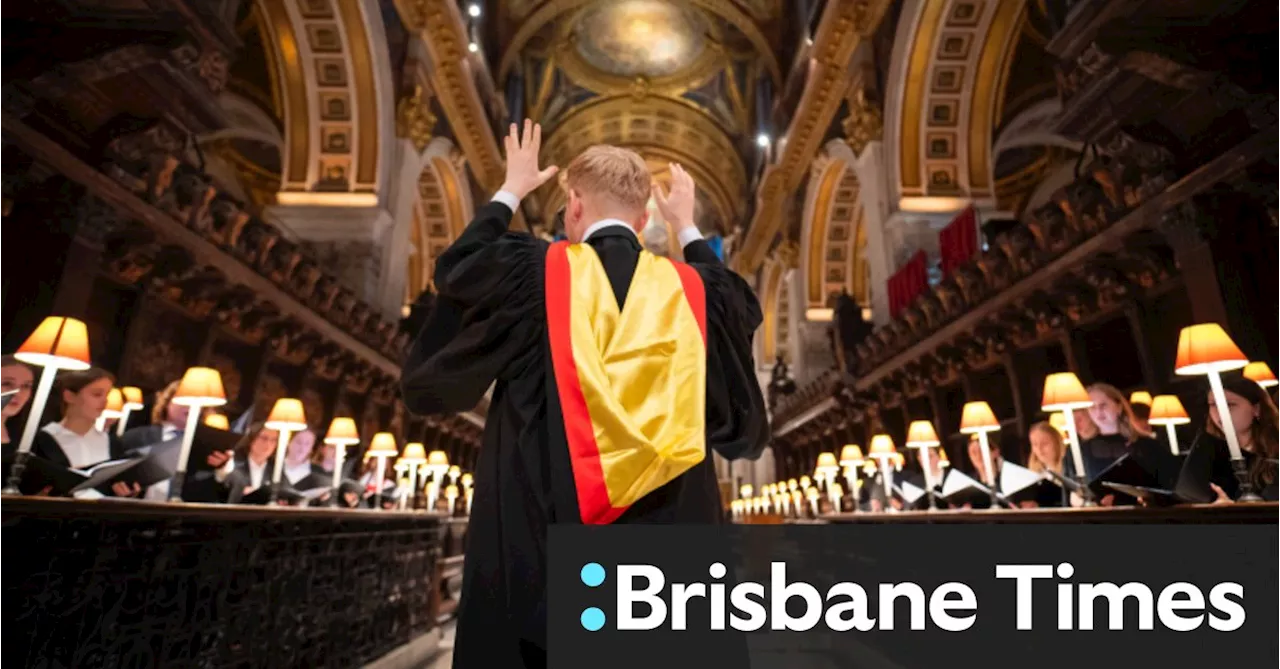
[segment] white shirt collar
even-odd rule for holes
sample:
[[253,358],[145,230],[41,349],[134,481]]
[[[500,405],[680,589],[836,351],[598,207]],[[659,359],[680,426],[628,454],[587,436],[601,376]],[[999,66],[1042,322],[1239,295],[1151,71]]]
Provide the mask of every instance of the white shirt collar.
[[581,241],[585,243],[593,234],[604,228],[616,226],[621,226],[634,233],[632,226],[628,223],[619,219],[607,218],[596,222],[589,226],[583,235]]

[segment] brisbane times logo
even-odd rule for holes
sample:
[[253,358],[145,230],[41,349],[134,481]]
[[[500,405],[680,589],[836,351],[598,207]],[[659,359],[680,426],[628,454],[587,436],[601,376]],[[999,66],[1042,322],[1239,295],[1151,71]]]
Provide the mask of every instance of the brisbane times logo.
[[[616,595],[611,615],[597,598],[580,612],[579,621],[585,631],[699,630],[752,632],[763,630],[803,632],[818,628],[838,632],[885,630],[936,630],[961,633],[973,627],[978,617],[978,595],[969,584],[951,581],[925,587],[913,582],[871,583],[840,582],[824,587],[788,578],[786,562],[771,562],[768,584],[757,582],[726,583],[727,568],[720,562],[711,563],[705,571],[710,578],[695,582],[669,582],[660,566],[644,564],[616,564],[611,575],[601,563],[589,562],[580,568],[580,582],[605,598],[608,579]],[[1246,621],[1243,584],[1226,580],[1206,589],[1186,581],[1161,584],[1098,582],[1080,582],[1073,564],[996,564],[988,583],[998,600],[994,605],[1014,612],[1016,630],[1167,630],[1186,633],[1200,629],[1228,632],[1240,629]],[[1043,615],[1032,616],[1039,607]]]

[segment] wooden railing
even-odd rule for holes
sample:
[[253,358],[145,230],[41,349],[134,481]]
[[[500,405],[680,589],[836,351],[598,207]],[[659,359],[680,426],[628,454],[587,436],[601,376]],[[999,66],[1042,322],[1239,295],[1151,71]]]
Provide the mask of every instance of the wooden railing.
[[439,615],[431,605],[448,522],[439,514],[326,509],[156,504],[125,500],[90,501],[6,496],[3,500],[3,623],[6,636],[1,658],[14,666],[119,667],[360,667],[433,632]]

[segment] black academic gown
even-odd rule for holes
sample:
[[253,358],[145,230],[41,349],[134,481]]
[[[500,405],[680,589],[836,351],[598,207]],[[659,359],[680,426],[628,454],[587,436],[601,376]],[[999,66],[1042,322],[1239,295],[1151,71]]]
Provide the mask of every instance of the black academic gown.
[[[402,374],[403,399],[410,410],[421,415],[471,410],[495,381],[476,471],[453,666],[470,668],[546,666],[546,542],[549,523],[580,523],[560,407],[551,367],[544,298],[545,259],[549,244],[532,236],[506,232],[513,212],[504,204],[485,204],[457,241],[438,258],[434,280],[440,299],[411,349]],[[708,446],[728,458],[757,457],[768,441],[767,412],[754,370],[750,342],[763,317],[753,291],[741,278],[723,266],[706,242],[694,241],[684,248],[685,256],[705,283],[708,361],[706,421]],[[724,518],[711,454],[703,462],[633,505],[617,523],[722,523]],[[620,306],[624,304],[642,247],[634,233],[623,227],[605,227],[586,242],[597,252]]]

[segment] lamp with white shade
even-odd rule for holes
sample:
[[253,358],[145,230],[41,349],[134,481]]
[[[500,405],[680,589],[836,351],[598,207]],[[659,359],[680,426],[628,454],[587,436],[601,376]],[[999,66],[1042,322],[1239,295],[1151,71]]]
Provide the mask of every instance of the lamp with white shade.
[[1240,486],[1239,501],[1261,501],[1261,497],[1254,491],[1227,403],[1220,373],[1246,367],[1249,361],[1218,323],[1203,323],[1183,328],[1180,334],[1175,369],[1178,375],[1204,375],[1208,377],[1221,424],[1231,455],[1231,466]]
[[852,512],[857,513],[859,509],[858,467],[864,462],[865,458],[859,445],[853,444],[846,444],[841,450],[839,464],[843,469],[844,477],[853,497]]
[[1000,430],[1000,425],[988,403],[984,401],[973,401],[965,404],[963,408],[961,422],[959,431],[964,434],[974,435],[978,436],[983,463],[983,478],[991,496],[991,509],[999,509],[999,501],[996,497],[996,487],[994,467],[991,459],[988,433]]
[[123,395],[120,389],[114,387],[109,390],[106,405],[104,409],[95,422],[95,428],[100,432],[106,432],[107,428],[106,423],[108,420],[115,419],[119,422],[125,414],[124,409],[125,404]]
[[815,478],[825,481],[829,489],[831,483],[835,482],[835,478],[840,469],[835,454],[830,452],[824,452],[819,454],[816,462],[815,471]]
[[[417,474],[419,467],[427,462],[427,458],[424,445],[420,443],[414,442],[406,445],[400,460],[407,465],[409,473],[409,507],[413,508],[417,493]],[[429,505],[427,510],[434,510],[434,505]]]
[[304,409],[300,400],[295,398],[280,398],[275,403],[264,425],[268,429],[276,430],[278,434],[277,449],[275,458],[271,489],[269,496],[269,503],[273,504],[278,500],[288,445],[292,434],[305,430],[307,426]]
[[366,457],[377,458],[375,504],[375,508],[381,509],[381,500],[385,477],[386,458],[398,456],[398,447],[394,435],[388,432],[378,432],[372,439]]
[[1078,377],[1073,372],[1060,372],[1046,376],[1042,397],[1042,410],[1046,412],[1062,412],[1064,416],[1064,425],[1074,461],[1075,474],[1085,506],[1091,506],[1095,503],[1087,485],[1087,475],[1073,415],[1073,411],[1088,409],[1093,403]]
[[123,436],[126,429],[129,416],[133,411],[137,411],[145,408],[142,392],[140,388],[131,386],[121,388],[124,402],[122,414],[116,425],[116,432],[117,436]]
[[31,408],[10,471],[10,475],[3,490],[4,494],[20,494],[19,486],[30,455],[30,451],[58,370],[81,371],[91,367],[86,324],[76,319],[59,317],[47,317],[14,354],[15,358],[25,363],[43,368],[31,401]]
[[174,404],[188,407],[186,424],[183,431],[177,469],[170,482],[168,501],[178,502],[182,501],[182,490],[185,480],[190,453],[201,414],[205,408],[225,405],[227,401],[220,374],[217,370],[206,367],[192,367],[185,372],[171,401]]
[[897,453],[895,444],[890,436],[886,434],[877,434],[872,438],[866,455],[878,463],[885,495],[885,511],[892,512],[896,509],[891,505],[894,467],[893,463],[894,457]]
[[934,482],[932,477],[931,456],[931,449],[940,446],[941,442],[931,422],[924,420],[912,421],[909,427],[906,442],[908,448],[918,449],[926,485],[926,493],[929,504],[929,510],[937,510],[934,492]]
[[1177,434],[1173,426],[1191,423],[1190,419],[1179,399],[1173,395],[1159,395],[1154,398],[1151,407],[1151,412],[1148,422],[1152,425],[1162,425],[1166,428],[1170,446],[1173,455],[1179,455],[1179,449]]
[[1251,362],[1245,366],[1242,372],[1244,377],[1257,383],[1265,389],[1277,386],[1280,383],[1268,364],[1265,362]]
[[335,458],[330,506],[337,506],[341,505],[340,496],[340,488],[342,480],[346,447],[358,444],[360,440],[356,424],[352,417],[334,417],[324,438],[324,443],[335,446]]

